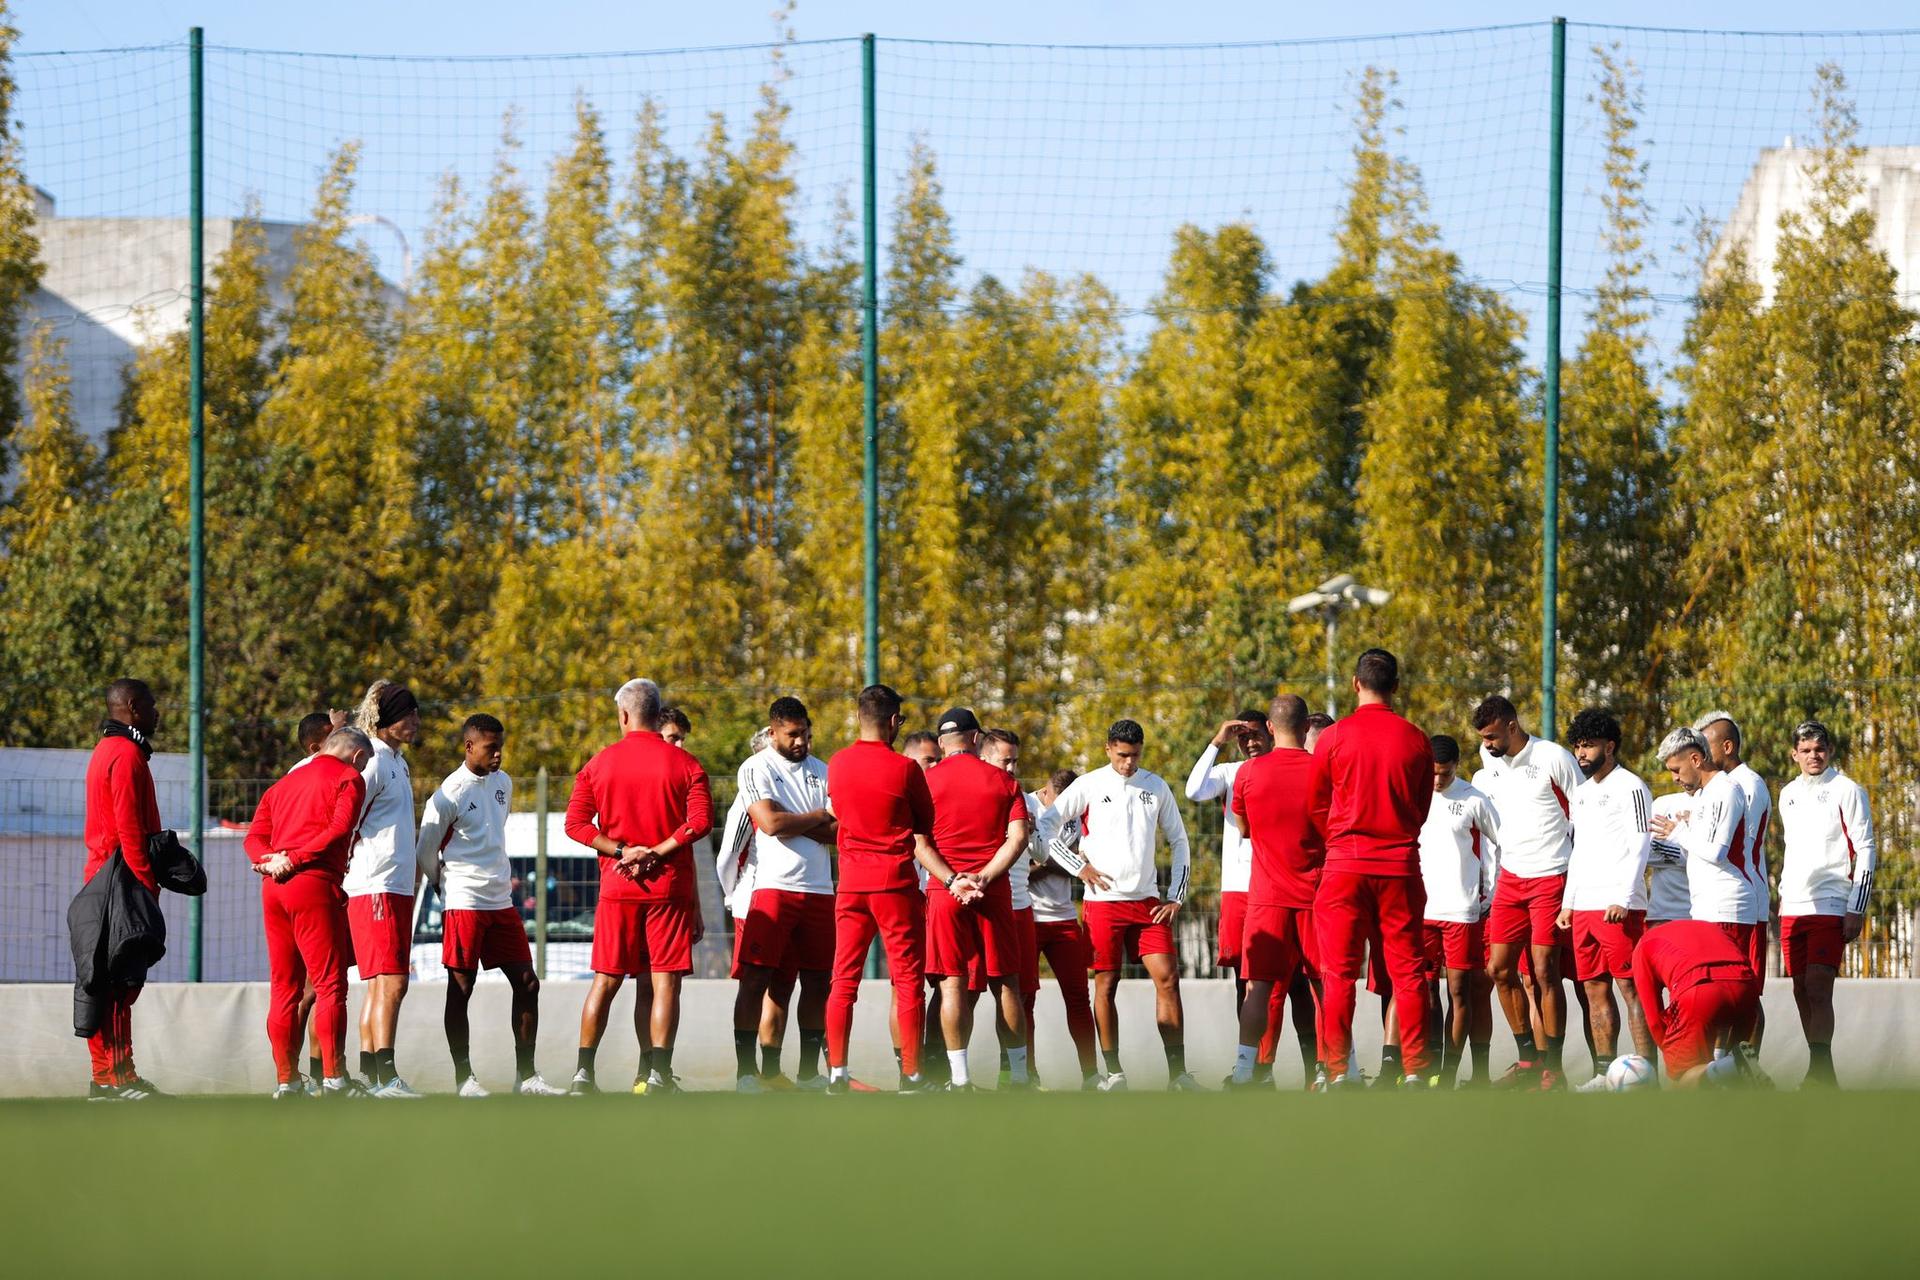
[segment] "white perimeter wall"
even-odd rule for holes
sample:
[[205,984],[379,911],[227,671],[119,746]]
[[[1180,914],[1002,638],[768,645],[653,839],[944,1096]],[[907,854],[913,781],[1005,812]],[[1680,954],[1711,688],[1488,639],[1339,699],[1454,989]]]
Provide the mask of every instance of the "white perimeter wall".
[[[134,1009],[138,1069],[166,1091],[186,1093],[266,1092],[274,1079],[264,1028],[268,988],[262,983],[150,984]],[[71,986],[51,984],[0,984],[0,1096],[70,1096],[85,1090],[88,1060],[85,1045],[71,1033]],[[1920,980],[1842,980],[1836,993],[1839,1027],[1834,1056],[1843,1084],[1920,1087]],[[693,1089],[730,1088],[733,1071],[731,1020],[735,984],[720,980],[688,981],[674,1068]],[[1211,1088],[1231,1068],[1237,1036],[1232,1019],[1233,990],[1226,980],[1184,982],[1188,1065]],[[406,1079],[427,1092],[451,1090],[451,1068],[441,1026],[444,984],[416,983],[403,1006],[397,1061]],[[490,1089],[510,1088],[513,1068],[506,985],[485,980],[475,992],[470,1013],[476,1073]],[[573,1071],[584,982],[553,982],[542,991],[538,1065],[551,1081],[565,1081]],[[1123,1062],[1135,1087],[1160,1087],[1167,1078],[1154,1027],[1152,986],[1142,979],[1121,984]],[[887,1087],[895,1078],[886,1021],[892,990],[883,980],[862,987],[852,1050],[854,1075]],[[1785,1088],[1797,1084],[1805,1068],[1805,1048],[1787,981],[1772,980],[1765,994],[1768,1028],[1763,1064]],[[1037,1059],[1050,1087],[1075,1088],[1079,1079],[1056,988],[1049,981],[1039,996]],[[630,983],[620,995],[597,1063],[603,1087],[629,1081],[637,1061]],[[1356,1028],[1362,1063],[1371,1074],[1379,1055],[1378,1001],[1362,994]],[[973,1044],[975,1078],[991,1083],[997,1054],[984,999]],[[1281,1042],[1279,1065],[1283,1082],[1300,1083],[1299,1060],[1290,1028]],[[1501,1072],[1512,1059],[1512,1040],[1496,1010],[1493,1068]],[[364,988],[355,984],[349,996],[348,1066],[356,1065],[358,1007]],[[1575,1080],[1585,1077],[1586,1053],[1577,1030],[1569,1039],[1568,1063]],[[790,1026],[784,1063],[794,1072],[797,1032]]]

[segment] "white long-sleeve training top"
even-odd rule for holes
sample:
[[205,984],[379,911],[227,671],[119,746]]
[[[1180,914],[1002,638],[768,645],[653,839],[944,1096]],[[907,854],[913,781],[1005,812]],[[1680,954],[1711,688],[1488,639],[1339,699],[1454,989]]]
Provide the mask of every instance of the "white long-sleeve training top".
[[[1691,899],[1687,868],[1687,856],[1675,833],[1667,839],[1651,837],[1648,870],[1648,920],[1653,921],[1669,921],[1691,919]],[[1683,791],[1659,795],[1652,802],[1651,815],[1676,821],[1692,807],[1692,795]]]
[[1217,762],[1220,748],[1210,742],[1194,765],[1186,781],[1185,792],[1187,799],[1199,803],[1218,800],[1224,815],[1221,843],[1221,864],[1219,892],[1224,893],[1244,893],[1250,890],[1252,862],[1251,844],[1245,838],[1231,804],[1234,778],[1245,761]]
[[1650,853],[1652,793],[1642,779],[1617,764],[1604,778],[1585,780],[1573,793],[1572,814],[1574,841],[1564,899],[1566,910],[1593,911],[1618,906],[1631,911],[1647,909],[1646,872]]
[[1427,920],[1470,924],[1479,921],[1491,901],[1496,884],[1500,857],[1498,813],[1488,796],[1458,776],[1448,788],[1436,795],[1419,834],[1420,867],[1427,898],[1424,915]]
[[[1051,807],[1042,804],[1038,793],[1024,793],[1031,822],[1027,859],[1031,864],[1028,889],[1036,924],[1077,921],[1078,914],[1073,897],[1073,877],[1050,858],[1049,846],[1061,827],[1059,817]],[[1074,823],[1069,844],[1077,843],[1080,828]]]
[[379,894],[414,895],[416,882],[416,833],[414,801],[410,771],[402,754],[377,736],[372,738],[373,753],[362,773],[366,791],[343,888],[349,897]]
[[1159,898],[1155,854],[1159,837],[1164,837],[1171,851],[1171,875],[1165,900],[1182,904],[1189,888],[1190,856],[1188,837],[1171,788],[1159,775],[1143,769],[1124,779],[1108,765],[1078,777],[1056,801],[1054,809],[1062,826],[1085,820],[1085,831],[1075,849],[1057,833],[1049,848],[1051,858],[1077,875],[1088,863],[1112,882],[1105,890],[1087,886],[1085,896],[1088,901],[1138,901]]
[[755,870],[752,860],[752,842],[754,831],[745,798],[736,792],[723,824],[719,827],[715,862],[716,876],[723,902],[734,919],[744,919],[749,913]]
[[1781,916],[1865,914],[1877,861],[1877,848],[1867,791],[1834,765],[1816,777],[1797,776],[1781,790],[1780,815],[1785,851],[1780,877],[1780,910]]
[[1535,736],[1513,757],[1494,756],[1483,747],[1481,755],[1483,767],[1472,782],[1492,800],[1501,822],[1501,866],[1504,873],[1531,879],[1565,874],[1572,849],[1571,797],[1584,778],[1572,753],[1555,742]]
[[1737,861],[1746,879],[1743,901],[1742,923],[1766,923],[1770,918],[1771,894],[1768,880],[1764,841],[1772,814],[1772,802],[1766,781],[1755,771],[1743,762],[1729,772],[1729,777],[1742,799],[1744,815],[1743,829],[1744,845]]
[[1715,771],[1691,798],[1673,835],[1686,853],[1691,919],[1722,923],[1740,923],[1746,908],[1747,880],[1743,870],[1732,863],[1732,851],[1744,841],[1745,802],[1726,771]]
[[416,848],[416,862],[422,875],[433,878],[437,862],[442,865],[441,888],[446,910],[498,910],[512,907],[511,872],[505,837],[506,820],[511,810],[512,779],[502,771],[477,776],[463,764],[445,779],[424,807]]

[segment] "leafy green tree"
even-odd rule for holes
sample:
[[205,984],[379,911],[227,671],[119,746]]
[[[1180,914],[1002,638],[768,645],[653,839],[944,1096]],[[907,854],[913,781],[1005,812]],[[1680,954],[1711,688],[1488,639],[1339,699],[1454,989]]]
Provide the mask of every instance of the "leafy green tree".
[[0,511],[0,544],[10,556],[30,553],[73,508],[98,501],[103,479],[99,452],[79,429],[73,418],[70,373],[66,360],[66,342],[47,327],[36,327],[32,335],[25,385],[27,416],[20,444],[13,492]]
[[14,372],[19,360],[19,337],[27,312],[27,303],[43,272],[35,229],[32,194],[23,170],[20,142],[12,115],[16,88],[10,57],[20,34],[11,22],[10,6],[0,0],[0,473],[6,469],[11,439],[21,419],[21,393]]

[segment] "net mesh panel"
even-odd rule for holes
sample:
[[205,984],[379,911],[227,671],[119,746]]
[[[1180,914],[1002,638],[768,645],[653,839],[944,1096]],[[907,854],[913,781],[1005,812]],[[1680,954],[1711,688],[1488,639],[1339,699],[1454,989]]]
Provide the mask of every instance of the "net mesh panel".
[[[1420,169],[1434,222],[1470,277],[1504,295],[1527,317],[1527,357],[1538,367],[1545,293],[1551,28],[1541,24],[1346,40],[1153,48],[1003,46],[880,40],[877,123],[882,256],[914,146],[932,151],[966,282],[987,274],[1012,282],[1029,270],[1096,278],[1117,298],[1129,342],[1143,338],[1177,227],[1248,220],[1268,244],[1278,286],[1324,273],[1352,165],[1354,89],[1369,67],[1394,73],[1393,147]],[[361,146],[353,199],[355,227],[398,292],[420,262],[443,179],[457,175],[471,213],[501,158],[504,132],[537,216],[548,171],[572,140],[581,103],[598,111],[619,188],[630,174],[635,124],[644,103],[657,103],[673,151],[695,162],[717,120],[737,146],[771,82],[787,107],[796,230],[808,254],[822,253],[861,193],[861,47],[844,40],[652,53],[492,58],[345,57],[209,47],[205,51],[207,254],[210,273],[240,217],[257,210],[282,276],[330,155],[347,141]],[[1769,151],[1809,140],[1815,68],[1841,66],[1869,149],[1920,146],[1920,33],[1737,34],[1569,25],[1565,181],[1566,352],[1574,351],[1605,268],[1599,45],[1633,66],[1640,99],[1655,352],[1669,370],[1699,278],[1692,229],[1729,223],[1754,175],[1789,182],[1793,163]],[[47,196],[40,228],[47,271],[33,317],[67,337],[81,424],[100,437],[113,424],[121,371],[139,346],[184,325],[187,310],[188,62],[182,45],[15,57],[26,174]],[[1895,266],[1920,267],[1907,182],[1920,154],[1869,151],[1863,174]],[[61,930],[20,922],[0,937],[0,978],[65,971]],[[609,690],[558,689],[508,700],[517,715],[599,725]],[[1912,959],[1907,917],[1887,891],[1877,947],[1848,962],[1858,972],[1903,972]],[[1212,908],[1218,813],[1191,811],[1199,915]],[[1860,773],[1876,795],[1888,844],[1905,840],[1910,779]],[[243,822],[262,783],[239,781],[215,787],[217,816]],[[1153,765],[1177,785],[1198,746],[1157,736]],[[735,686],[675,691],[762,701],[776,691],[743,672]],[[64,910],[67,861],[34,894],[40,916]],[[210,899],[208,937],[254,926]],[[1920,276],[1908,270],[1899,286],[1909,306],[1920,301]],[[987,711],[1051,714],[1053,707],[982,706]],[[46,843],[71,837],[24,829],[19,839]],[[856,296],[812,300],[851,312]],[[1862,689],[1836,681],[1832,697],[1857,697]],[[1318,690],[1318,672],[1300,672],[1296,683]],[[1211,955],[1182,957],[1204,974]],[[166,815],[185,825],[184,797]]]

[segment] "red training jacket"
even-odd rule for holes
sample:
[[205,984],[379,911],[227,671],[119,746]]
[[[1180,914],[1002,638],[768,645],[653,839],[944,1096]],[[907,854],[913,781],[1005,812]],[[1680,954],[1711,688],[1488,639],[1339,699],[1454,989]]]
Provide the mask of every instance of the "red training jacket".
[[617,858],[600,855],[602,901],[697,903],[697,883],[692,861],[693,845],[712,830],[712,805],[709,784],[701,764],[691,753],[669,743],[656,732],[636,730],[598,752],[579,770],[566,811],[565,828],[568,837],[588,847],[597,835],[631,846],[651,847],[674,837],[681,845],[639,881],[619,872]]
[[87,855],[82,879],[89,881],[118,849],[130,870],[149,891],[158,894],[158,885],[146,853],[146,836],[162,830],[153,780],[146,756],[135,742],[120,736],[104,736],[94,748],[86,771],[83,837]]
[[936,813],[924,770],[885,742],[858,740],[831,756],[828,763],[828,795],[838,824],[839,890],[846,894],[918,889],[915,854],[915,835],[932,837]]
[[1312,906],[1325,856],[1326,807],[1314,792],[1315,756],[1298,748],[1276,748],[1243,764],[1236,773],[1230,806],[1252,846],[1252,868],[1248,901],[1252,905],[1304,909]]
[[1431,746],[1425,733],[1383,704],[1367,703],[1323,732],[1315,746],[1315,806],[1326,806],[1326,869],[1369,875],[1419,877],[1418,836],[1433,799]]
[[356,821],[365,797],[365,784],[361,774],[340,758],[324,753],[275,782],[261,798],[243,844],[248,858],[257,865],[278,852],[287,852],[299,874],[314,874],[340,885],[346,873]]

